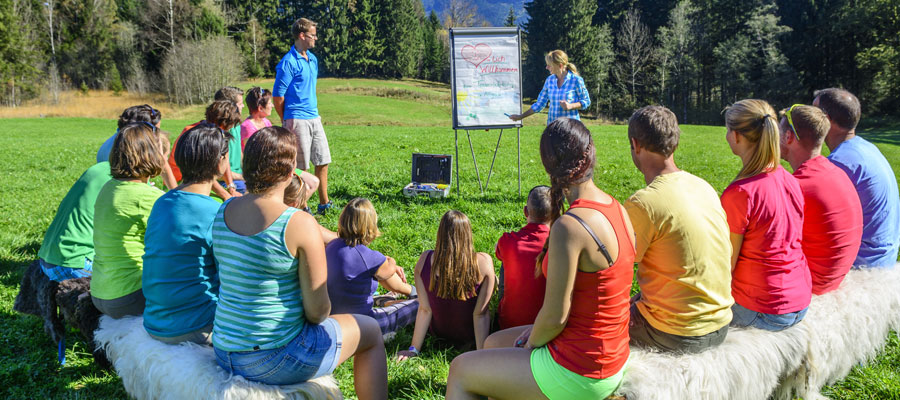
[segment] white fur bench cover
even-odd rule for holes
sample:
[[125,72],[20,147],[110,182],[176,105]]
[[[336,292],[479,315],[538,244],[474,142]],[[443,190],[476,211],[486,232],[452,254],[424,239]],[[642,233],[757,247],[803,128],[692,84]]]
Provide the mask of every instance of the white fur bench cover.
[[250,382],[238,376],[231,376],[216,364],[213,348],[190,343],[168,345],[151,338],[142,327],[142,317],[128,317],[117,320],[103,315],[94,337],[99,346],[105,348],[107,356],[122,380],[126,392],[137,399],[224,399],[341,399],[342,395],[333,376],[325,376],[299,385],[271,386]]
[[777,399],[789,399],[800,396],[808,400],[824,398],[818,389],[845,377],[853,366],[871,360],[883,347],[890,330],[900,330],[900,266],[890,269],[851,270],[838,290],[819,296],[814,296],[807,315],[800,324],[781,332],[772,332],[756,329],[730,329],[723,345],[697,354],[676,356],[633,348],[623,383],[618,393],[630,399],[765,399],[771,396]]

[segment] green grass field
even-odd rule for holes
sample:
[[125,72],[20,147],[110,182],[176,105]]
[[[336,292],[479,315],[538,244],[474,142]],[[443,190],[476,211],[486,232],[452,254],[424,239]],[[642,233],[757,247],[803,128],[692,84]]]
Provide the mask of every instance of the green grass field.
[[[446,199],[406,198],[400,190],[410,179],[412,152],[454,154],[454,132],[449,126],[449,89],[425,81],[321,80],[319,101],[334,159],[330,171],[330,195],[339,207],[358,195],[374,201],[383,234],[371,247],[395,258],[410,272],[421,251],[432,248],[440,216],[450,208],[464,211],[472,221],[477,250],[493,254],[494,243],[502,233],[522,226],[524,197],[517,194],[516,167],[516,131],[504,130],[491,184],[484,194],[480,193],[465,132],[459,134],[461,192]],[[58,366],[55,347],[43,332],[40,319],[11,311],[23,270],[35,258],[44,233],[63,195],[83,171],[94,162],[97,148],[115,129],[115,120],[72,118],[0,120],[0,267],[0,398],[127,398],[118,376],[93,366],[90,353],[75,331],[67,333],[67,365]],[[706,179],[721,193],[737,172],[741,162],[728,150],[723,126],[685,126],[676,159],[680,167]],[[459,352],[428,338],[421,357],[402,364],[389,360],[390,398],[443,398],[449,363]],[[645,183],[632,164],[624,127],[589,123],[597,144],[596,184],[622,202]],[[826,389],[824,394],[837,399],[900,399],[900,340],[893,335],[882,354],[871,363],[855,368],[849,377]],[[546,116],[533,116],[521,131],[522,194],[533,186],[547,183],[538,152],[538,141]],[[883,128],[863,133],[881,149],[896,171],[900,171],[900,130]],[[498,131],[471,131],[470,135],[483,179],[486,175]],[[182,120],[163,119],[162,127],[176,137],[183,127],[202,118],[202,106],[185,110],[193,117]],[[350,363],[344,363],[335,374],[346,397],[354,398]],[[408,346],[412,329],[407,329],[386,345],[390,357]],[[319,219],[323,226],[336,228],[337,212]],[[271,87],[271,82],[254,82],[240,87],[259,85]]]

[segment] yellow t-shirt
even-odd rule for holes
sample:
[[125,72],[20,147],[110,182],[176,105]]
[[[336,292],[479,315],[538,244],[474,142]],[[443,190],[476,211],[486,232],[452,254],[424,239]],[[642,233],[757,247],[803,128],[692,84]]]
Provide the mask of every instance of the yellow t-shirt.
[[687,172],[680,171],[658,176],[646,187],[638,191],[624,204],[636,234],[636,261],[638,265],[637,275],[642,295],[636,306],[643,317],[657,330],[680,336],[701,336],[715,331],[730,323],[732,318],[731,307],[734,303],[731,293],[731,243],[726,216],[716,192],[707,182]]

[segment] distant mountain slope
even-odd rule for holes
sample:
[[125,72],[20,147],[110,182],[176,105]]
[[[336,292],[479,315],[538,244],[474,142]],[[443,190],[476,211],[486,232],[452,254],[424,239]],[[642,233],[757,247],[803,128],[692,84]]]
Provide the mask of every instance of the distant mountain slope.
[[[522,23],[526,16],[524,8],[524,4],[527,0],[503,0],[499,1],[493,0],[467,0],[477,8],[477,13],[493,26],[503,26],[511,6],[514,10],[517,17],[517,23]],[[426,13],[430,13],[433,9],[440,17],[449,5],[450,0],[422,0]]]

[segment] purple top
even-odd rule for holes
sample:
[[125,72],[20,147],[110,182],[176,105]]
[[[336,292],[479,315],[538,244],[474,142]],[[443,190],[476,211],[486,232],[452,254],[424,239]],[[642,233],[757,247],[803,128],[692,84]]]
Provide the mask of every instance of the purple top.
[[381,253],[370,249],[366,246],[361,244],[353,247],[348,246],[343,239],[337,238],[329,243],[326,248],[326,254],[328,273],[327,288],[331,304],[331,314],[353,313],[373,316],[373,296],[378,286],[378,282],[374,275],[380,266],[386,261],[386,257]]
[[480,288],[480,283],[475,286],[474,290],[476,294],[466,300],[448,299],[439,297],[429,289],[431,278],[431,263],[434,252],[430,251],[421,270],[421,278],[425,287],[432,314],[429,330],[433,335],[443,338],[455,343],[467,343],[475,341],[473,315],[478,298],[477,294]]

